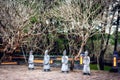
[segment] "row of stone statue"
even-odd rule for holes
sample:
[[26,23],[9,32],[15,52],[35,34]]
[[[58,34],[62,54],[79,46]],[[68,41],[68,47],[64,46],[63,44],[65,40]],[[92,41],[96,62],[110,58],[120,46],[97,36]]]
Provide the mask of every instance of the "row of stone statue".
[[[83,74],[86,75],[90,75],[90,66],[89,68],[90,61],[90,57],[88,55],[88,51],[85,51],[83,61],[84,66],[83,69]],[[68,63],[69,59],[68,61],[68,56],[66,54],[66,49],[65,51],[64,49],[63,54],[61,62],[62,62],[61,72],[67,72],[68,74],[69,70]],[[50,56],[48,54],[48,50],[45,51],[43,66],[43,70],[47,72],[48,71],[50,71],[50,65],[49,60],[50,62]],[[29,55],[28,64],[29,62],[28,68],[29,70],[34,69],[34,58],[33,51],[31,50]]]

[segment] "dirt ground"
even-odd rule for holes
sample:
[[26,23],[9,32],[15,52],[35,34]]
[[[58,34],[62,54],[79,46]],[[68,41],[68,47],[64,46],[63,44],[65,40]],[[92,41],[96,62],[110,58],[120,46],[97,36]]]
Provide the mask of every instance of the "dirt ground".
[[61,73],[60,68],[52,68],[52,71],[50,72],[46,72],[42,71],[42,67],[37,66],[35,69],[36,70],[28,70],[27,66],[23,65],[0,65],[0,80],[120,80],[120,74],[116,73],[111,73],[104,71],[96,71],[92,70],[91,73],[91,75],[90,76],[86,75],[84,75],[82,74],[82,70],[74,70],[73,72],[65,73]]

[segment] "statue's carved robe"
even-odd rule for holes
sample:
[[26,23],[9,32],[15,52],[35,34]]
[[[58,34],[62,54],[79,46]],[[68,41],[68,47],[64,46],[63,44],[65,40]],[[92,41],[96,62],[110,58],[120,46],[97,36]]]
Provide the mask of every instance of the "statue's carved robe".
[[61,71],[65,72],[68,71],[69,71],[68,62],[68,56],[62,56],[62,64]]
[[90,61],[90,57],[89,56],[85,56],[83,59],[83,63],[84,65],[83,69],[83,73],[87,73],[90,74],[90,65],[89,67]]
[[50,60],[50,56],[49,55],[45,55],[44,57],[44,61],[43,66],[44,64],[43,69],[46,70],[50,70],[50,66],[49,62]]
[[30,69],[34,69],[34,55],[30,54],[28,62],[29,64],[28,68]]

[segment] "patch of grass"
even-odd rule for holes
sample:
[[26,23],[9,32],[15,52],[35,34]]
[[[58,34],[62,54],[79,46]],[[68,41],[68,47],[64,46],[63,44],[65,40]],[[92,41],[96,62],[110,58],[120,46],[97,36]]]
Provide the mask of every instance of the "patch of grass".
[[106,71],[108,71],[112,68],[109,66],[105,66],[104,69]]
[[[93,70],[98,70],[97,65],[98,64],[90,64],[90,69]],[[109,66],[108,66],[105,65],[104,67],[104,71],[108,71],[112,68]]]
[[93,70],[98,70],[97,65],[98,64],[90,64],[90,69]]

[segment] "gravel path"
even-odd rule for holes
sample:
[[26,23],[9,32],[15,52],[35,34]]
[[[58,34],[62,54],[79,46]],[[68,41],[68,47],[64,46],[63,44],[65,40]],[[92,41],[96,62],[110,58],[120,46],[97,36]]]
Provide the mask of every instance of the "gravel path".
[[91,73],[91,75],[90,76],[86,75],[83,75],[81,70],[75,70],[72,72],[66,73],[62,73],[60,72],[60,68],[52,68],[52,71],[50,72],[43,72],[41,67],[38,66],[34,69],[36,70],[29,70],[28,71],[27,66],[23,65],[22,66],[20,65],[0,65],[0,80],[120,80],[120,74],[116,73],[111,73],[104,71],[96,71],[92,70]]

